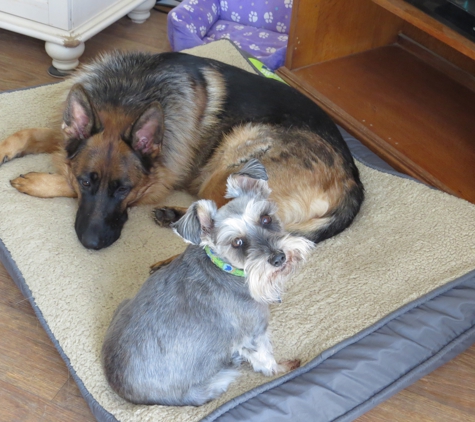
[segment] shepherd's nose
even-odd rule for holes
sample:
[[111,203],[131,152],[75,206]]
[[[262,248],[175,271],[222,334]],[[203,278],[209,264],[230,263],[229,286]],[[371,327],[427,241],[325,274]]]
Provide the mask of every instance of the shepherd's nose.
[[104,229],[103,225],[96,223],[91,223],[83,230],[77,230],[77,234],[80,241],[85,248],[95,250],[99,250],[111,245],[119,236],[113,236],[113,232]]
[[83,245],[85,247],[88,249],[98,250],[103,248],[105,245],[105,243],[96,230],[88,230],[80,237],[80,241]]
[[268,262],[272,265],[276,267],[280,267],[281,266],[285,263],[286,259],[286,257],[284,253],[283,252],[279,252],[274,254],[269,258]]

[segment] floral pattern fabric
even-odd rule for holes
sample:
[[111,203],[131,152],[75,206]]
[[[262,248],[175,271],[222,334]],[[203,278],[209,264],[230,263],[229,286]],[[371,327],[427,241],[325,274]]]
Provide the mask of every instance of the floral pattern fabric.
[[225,38],[230,40],[240,48],[246,51],[261,61],[273,71],[284,64],[291,16],[292,0],[184,0],[168,14],[168,37],[173,51],[179,51]]

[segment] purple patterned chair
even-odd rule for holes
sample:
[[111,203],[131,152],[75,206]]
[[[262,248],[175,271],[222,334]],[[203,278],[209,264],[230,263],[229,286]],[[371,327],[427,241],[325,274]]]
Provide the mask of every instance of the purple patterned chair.
[[225,38],[230,40],[239,47],[258,59],[271,69],[276,69],[284,64],[291,16],[292,0],[184,0],[168,14],[168,37],[173,51],[179,51]]

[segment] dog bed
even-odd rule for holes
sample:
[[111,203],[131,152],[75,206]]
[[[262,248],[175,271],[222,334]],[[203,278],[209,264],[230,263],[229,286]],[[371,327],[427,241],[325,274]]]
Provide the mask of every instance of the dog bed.
[[[20,194],[10,186],[9,180],[27,171],[51,171],[52,167],[49,155],[29,156],[9,162],[0,167],[0,256],[5,266],[33,307],[41,323],[59,351],[98,421],[174,421],[178,422],[211,421],[344,421],[353,419],[461,352],[475,341],[475,205],[433,189],[397,173],[348,134],[343,133],[355,156],[366,188],[366,200],[352,226],[339,235],[318,245],[304,268],[289,284],[282,304],[272,305],[270,325],[276,358],[301,358],[302,367],[281,377],[269,378],[253,373],[246,364],[241,369],[242,374],[222,397],[201,407],[138,406],[125,402],[114,394],[107,384],[100,365],[100,351],[103,337],[116,307],[122,300],[135,294],[147,277],[149,265],[183,250],[187,246],[169,230],[159,228],[151,219],[151,207],[132,208],[120,239],[110,247],[99,251],[86,250],[80,244],[73,229],[77,201],[67,198],[41,199]],[[50,125],[62,83],[0,94],[0,138],[25,127]],[[194,49],[190,53],[218,59],[254,71],[230,42],[221,41]],[[166,204],[187,205],[193,200],[185,194],[177,192]]]

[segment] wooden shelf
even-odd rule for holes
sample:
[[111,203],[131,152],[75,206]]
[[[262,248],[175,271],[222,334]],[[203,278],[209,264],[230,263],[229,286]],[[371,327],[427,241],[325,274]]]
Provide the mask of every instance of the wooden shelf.
[[[286,64],[278,73],[291,85],[305,93],[320,105],[342,126],[397,169],[445,191],[475,203],[475,72],[475,45],[457,34],[450,42],[457,39],[458,47],[454,50],[444,37],[447,33],[439,22],[419,15],[423,13],[399,0],[295,0]],[[425,47],[406,37],[404,33],[420,38]],[[437,29],[437,38],[427,33],[425,25],[429,25],[432,32]],[[337,21],[341,23],[336,36],[332,28]],[[300,19],[305,19],[306,28],[298,25]],[[408,16],[415,9],[420,14]],[[312,10],[317,13],[313,17],[309,15]],[[464,45],[471,51],[462,51]],[[437,54],[426,46],[433,47]],[[314,21],[313,27],[307,26]]]
[[434,19],[415,7],[403,0],[374,0],[372,1],[385,9],[439,40],[455,49],[461,53],[475,60],[475,53],[472,42],[455,31]]

